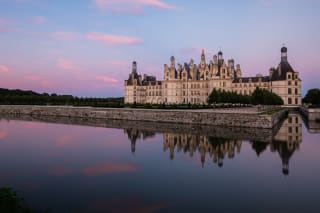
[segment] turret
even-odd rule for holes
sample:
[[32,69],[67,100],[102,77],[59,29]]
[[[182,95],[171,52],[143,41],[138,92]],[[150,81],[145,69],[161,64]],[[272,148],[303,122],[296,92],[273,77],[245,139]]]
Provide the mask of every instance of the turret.
[[236,76],[237,78],[241,78],[242,76],[240,64],[237,64],[236,67]]
[[132,66],[132,73],[135,74],[137,73],[137,62],[135,61],[133,61]]
[[223,64],[223,55],[222,51],[219,51],[218,54],[218,62],[220,66]]
[[219,56],[215,55],[213,57],[213,62],[214,64],[218,64],[218,57]]
[[270,68],[269,71],[269,78],[271,79],[275,70],[274,68]]
[[175,60],[174,56],[171,56],[170,60],[171,66],[171,67],[175,67]]
[[202,49],[201,58],[201,62],[205,63],[205,56],[204,49]]
[[228,67],[230,68],[234,68],[234,61],[235,60],[231,59],[229,60],[228,61]]
[[283,46],[281,49],[281,62],[287,62],[287,48]]
[[201,55],[201,61],[200,66],[203,70],[204,69],[206,64],[205,59],[205,54],[203,49]]

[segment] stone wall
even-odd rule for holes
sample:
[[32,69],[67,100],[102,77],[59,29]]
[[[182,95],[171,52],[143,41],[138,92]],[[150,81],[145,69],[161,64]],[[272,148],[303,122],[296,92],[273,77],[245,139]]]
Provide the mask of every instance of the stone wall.
[[308,121],[320,121],[320,108],[307,108],[302,106],[299,108],[301,113],[305,116],[307,117]]
[[121,109],[103,108],[81,107],[51,106],[24,106],[18,105],[16,106],[0,106],[0,114],[26,115],[37,116],[57,116],[79,118],[87,118],[104,119],[119,120],[142,121],[176,123],[206,125],[240,127],[261,128],[273,128],[285,115],[285,110],[270,115],[266,114],[227,113],[210,112],[210,110],[163,110],[141,109]]
[[170,123],[160,122],[134,121],[116,120],[112,120],[89,118],[71,118],[67,117],[27,115],[18,115],[8,114],[6,115],[0,115],[0,119],[13,120],[18,120],[38,122],[52,123],[70,125],[92,126],[96,127],[113,128],[119,129],[145,131],[155,133],[170,133],[179,134],[202,135],[218,138],[234,140],[243,140],[265,142],[271,143],[273,139],[278,130],[278,128],[271,129],[234,127],[226,127],[206,125],[202,125]]

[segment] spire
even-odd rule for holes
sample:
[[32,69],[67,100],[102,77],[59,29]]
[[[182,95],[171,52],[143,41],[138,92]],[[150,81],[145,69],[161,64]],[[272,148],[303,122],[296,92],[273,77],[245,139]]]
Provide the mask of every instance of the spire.
[[201,61],[204,62],[205,62],[205,53],[203,48],[202,50],[201,57]]

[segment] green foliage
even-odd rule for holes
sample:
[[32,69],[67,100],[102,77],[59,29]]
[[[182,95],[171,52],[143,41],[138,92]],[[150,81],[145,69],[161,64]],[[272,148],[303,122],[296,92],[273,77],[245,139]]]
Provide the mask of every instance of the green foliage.
[[265,89],[261,89],[257,87],[254,92],[253,92],[251,96],[251,100],[252,104],[257,105],[257,104],[266,105],[283,105],[284,103],[281,97],[276,94],[269,91]]
[[24,199],[16,192],[13,189],[4,187],[5,188],[0,188],[0,212],[17,213],[29,213],[34,212],[33,210],[24,203]]
[[209,104],[218,103],[226,103],[239,104],[237,103],[244,104],[251,104],[250,97],[251,96],[238,94],[234,92],[230,92],[222,90],[218,90],[214,89],[213,90],[209,96],[208,98],[208,102]]
[[32,91],[13,90],[3,89],[0,88],[0,104],[5,105],[57,105],[80,106],[104,107],[120,108],[124,106],[124,98],[84,98],[74,97],[71,95],[58,95],[54,93],[50,95],[47,93],[40,94]]
[[302,101],[304,102],[302,103],[307,103],[315,105],[320,105],[320,89],[318,88],[313,88],[315,89],[310,89],[307,93],[305,97],[304,97]]
[[208,102],[209,104],[218,103],[222,103],[243,104],[251,104],[258,105],[256,104],[269,105],[283,105],[283,101],[280,96],[277,95],[265,89],[256,88],[252,95],[246,95],[238,94],[235,92],[230,92],[222,90],[218,90],[214,89],[211,93],[208,98]]

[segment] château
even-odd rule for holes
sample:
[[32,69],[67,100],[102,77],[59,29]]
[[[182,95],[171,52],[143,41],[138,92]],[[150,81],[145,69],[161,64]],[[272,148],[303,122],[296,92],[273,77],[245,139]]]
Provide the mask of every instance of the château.
[[207,64],[204,50],[202,50],[200,63],[196,65],[192,58],[189,63],[180,64],[176,64],[175,57],[171,56],[169,65],[165,64],[163,69],[164,79],[158,82],[155,76],[139,75],[137,71],[137,63],[135,60],[132,65],[132,71],[129,75],[129,79],[125,81],[125,103],[131,103],[170,104],[206,104],[209,95],[213,89],[235,92],[239,94],[248,95],[252,94],[257,87],[266,89],[280,96],[283,100],[285,106],[296,106],[301,105],[301,82],[298,71],[295,71],[289,63],[287,53],[287,47],[281,47],[281,59],[279,65],[275,68],[270,68],[268,75],[263,76],[259,74],[254,77],[243,77],[241,68],[239,64],[235,65],[233,58],[225,62],[223,54],[220,50]]

